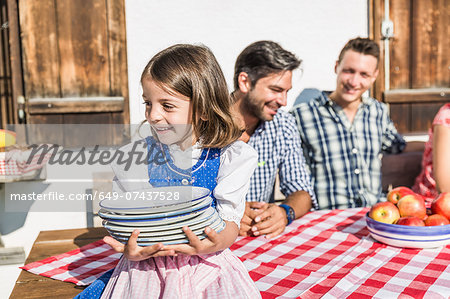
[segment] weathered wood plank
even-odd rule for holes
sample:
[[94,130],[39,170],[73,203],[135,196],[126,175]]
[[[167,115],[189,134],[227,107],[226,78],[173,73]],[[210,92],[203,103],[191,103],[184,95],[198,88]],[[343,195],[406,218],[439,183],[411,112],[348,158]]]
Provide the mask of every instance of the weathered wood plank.
[[410,40],[409,36],[411,30],[410,25],[411,13],[410,0],[398,0],[394,1],[390,1],[390,17],[394,24],[394,37],[390,41],[390,89],[409,88],[410,86]]
[[66,0],[58,0],[56,10],[58,17],[58,44],[61,58],[60,61],[61,89],[62,97],[85,96],[104,96],[110,94],[109,76],[107,31],[106,12],[106,5],[104,0],[83,1],[82,6],[78,1]]
[[435,88],[431,89],[401,89],[386,91],[384,94],[384,101],[387,103],[412,103],[425,102],[429,103],[440,102],[450,102],[450,88]]
[[436,65],[436,72],[434,82],[435,86],[447,87],[450,86],[450,37],[450,0],[436,0],[435,3],[433,12],[435,16],[436,22],[436,30],[433,31],[433,37],[432,39],[436,49]]
[[127,63],[126,38],[125,4],[123,0],[106,0],[107,10],[108,38],[109,61],[110,79],[110,85],[111,95],[119,95],[124,97],[124,108],[121,119],[113,119],[116,121],[120,121],[120,124],[129,123],[129,109]]
[[17,4],[17,0],[7,0],[8,12],[9,36],[10,57],[11,71],[12,99],[12,106],[13,114],[10,116],[12,117],[10,123],[16,124],[19,122],[17,110],[20,108],[23,109],[22,105],[18,105],[17,99],[24,94],[23,85],[22,63],[22,59],[20,46],[19,23],[19,16]]
[[411,62],[411,88],[421,88],[430,87],[431,84],[429,59],[426,54],[431,52],[431,42],[429,37],[429,33],[432,29],[432,24],[433,20],[428,8],[430,1],[412,0],[412,30],[411,37],[412,41]]
[[[77,243],[84,240],[88,242],[81,246],[83,246],[100,239],[107,234],[106,230],[103,228],[94,228],[96,229],[88,228],[83,228],[79,229],[54,230],[41,231],[38,236],[35,242],[39,244],[46,242],[51,242],[56,240],[61,241],[66,241],[70,243],[74,243],[80,247],[80,243]],[[27,259],[27,263],[32,262]],[[30,254],[29,260],[31,257],[31,252]],[[95,239],[94,241],[91,239]]]
[[396,104],[390,104],[390,116],[396,127],[399,133],[406,133],[410,132],[410,120],[411,122],[410,111],[411,109],[410,104],[400,104],[394,103]]
[[55,0],[42,0],[38,1],[32,0],[19,0],[21,37],[22,37],[23,61],[25,93],[28,97],[60,97],[59,61],[58,40],[58,35],[56,31],[55,4]]
[[130,138],[129,131],[130,126],[125,124],[129,123],[129,120],[125,120],[125,108],[123,113],[116,113],[118,112],[111,113],[112,124],[111,127],[112,141],[114,145],[118,145],[125,144],[130,142]]
[[385,89],[384,63],[384,43],[382,39],[381,32],[381,22],[384,17],[384,1],[380,0],[370,0],[374,2],[371,6],[372,9],[371,14],[373,21],[373,27],[371,27],[371,31],[370,35],[373,39],[375,41],[379,44],[380,48],[380,60],[378,65],[379,67],[379,74],[371,90],[371,95],[376,98],[380,100]]
[[410,130],[411,132],[420,131],[427,132],[431,126],[434,118],[439,109],[444,103],[416,103],[413,105],[411,105],[411,119]]
[[[89,124],[92,126],[86,127],[80,127],[80,130],[76,125],[72,126],[64,126],[65,131],[64,140],[65,145],[70,147],[89,146],[93,146],[97,145],[102,146],[108,146],[112,145],[112,128],[111,113],[104,112],[106,113],[88,113],[72,114],[68,113],[64,114],[64,124]],[[95,127],[91,125],[96,125]]]
[[[9,55],[8,38],[8,30],[3,30],[3,27],[0,33],[0,58],[1,56],[0,63],[0,128],[6,128],[10,122],[12,110],[11,104],[10,81]],[[6,3],[2,2],[0,8],[0,19],[1,25],[8,21],[6,7]]]
[[67,113],[81,113],[104,112],[119,112],[124,110],[124,97],[77,97],[75,98],[33,98],[28,101],[28,110],[30,114],[44,114]]
[[412,88],[439,87],[446,87],[450,85],[450,79],[448,65],[449,58],[448,47],[449,49],[448,29],[450,22],[448,8],[450,4],[448,0],[435,0],[429,1],[413,0],[413,15],[412,32],[411,36],[412,40],[412,83]]
[[63,122],[63,118],[62,114],[50,114],[42,115],[36,114],[38,115],[29,115],[27,120],[29,124],[32,124],[31,126],[27,126],[28,139],[27,140],[28,144],[39,144],[44,143],[57,144],[61,145],[64,137],[63,130],[62,126],[53,126],[50,128],[46,125],[42,125],[34,126],[33,124],[62,124]]

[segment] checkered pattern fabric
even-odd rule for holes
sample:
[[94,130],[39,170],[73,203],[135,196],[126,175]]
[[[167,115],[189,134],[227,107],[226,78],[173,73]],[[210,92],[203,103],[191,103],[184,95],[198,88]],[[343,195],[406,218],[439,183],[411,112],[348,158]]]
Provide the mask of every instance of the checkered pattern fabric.
[[18,149],[14,149],[6,152],[0,152],[0,176],[16,176],[28,173],[34,170],[40,169],[47,163],[51,156],[52,152],[43,155],[39,154],[34,155],[29,163],[27,163],[30,155],[31,151],[26,151],[24,152]]
[[[231,249],[243,262],[264,298],[383,298],[448,298],[450,294],[450,245],[441,248],[421,250],[396,248],[379,243],[368,236],[365,219],[368,208],[353,209],[312,212],[293,222],[280,237],[268,241],[263,237],[248,237],[237,240]],[[91,282],[105,271],[113,267],[120,256],[111,252],[101,240],[79,249],[79,254],[71,252],[25,266],[24,269],[39,274],[43,272],[49,277],[72,282],[82,285]],[[73,273],[87,273],[100,267],[97,273],[89,277],[84,274],[81,280]],[[56,275],[47,275],[53,271]],[[89,253],[97,249],[97,253]],[[36,271],[40,266],[42,270]],[[91,265],[96,262],[95,267]]]
[[21,268],[32,273],[59,280],[74,283],[78,285],[88,285],[94,281],[105,272],[115,267],[119,260],[122,254],[117,253],[108,245],[102,240],[100,240],[63,254],[47,258],[43,260],[31,263],[26,265]]
[[272,121],[262,122],[257,128],[250,138],[248,144],[254,148],[258,154],[258,164],[250,181],[250,188],[246,197],[246,201],[258,201],[269,202],[273,195],[273,189],[277,173],[278,172],[280,179],[280,190],[286,197],[292,193],[298,191],[303,190],[307,192],[311,195],[314,208],[318,208],[307,171],[302,151],[298,130],[296,127],[294,118],[287,112],[279,110]]
[[381,182],[381,160],[383,152],[392,153],[397,153],[402,151],[406,144],[404,140],[398,133],[392,121],[389,117],[387,106],[372,98],[364,98],[359,107],[352,123],[350,123],[343,109],[328,98],[327,93],[322,92],[318,97],[306,103],[302,103],[292,109],[300,133],[303,150],[308,165],[311,171],[311,179],[320,209],[340,209],[372,206],[381,196],[382,187]]

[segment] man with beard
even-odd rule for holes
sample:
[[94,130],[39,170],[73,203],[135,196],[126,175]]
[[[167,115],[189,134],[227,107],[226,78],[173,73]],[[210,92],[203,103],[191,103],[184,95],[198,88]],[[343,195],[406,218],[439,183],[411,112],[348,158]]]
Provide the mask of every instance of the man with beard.
[[[250,188],[246,198],[247,202],[245,212],[241,221],[240,235],[264,235],[268,238],[274,237],[283,232],[286,226],[309,211],[312,206],[316,207],[314,195],[306,168],[298,132],[294,118],[288,113],[278,108],[285,106],[287,101],[287,92],[292,88],[292,73],[302,62],[278,44],[271,41],[258,41],[245,48],[238,57],[235,65],[234,80],[234,91],[232,95],[236,101],[235,106],[236,110],[241,117],[245,129],[240,139],[252,146],[258,153],[258,165],[251,179]],[[278,172],[280,180],[280,189],[287,199],[280,205],[273,204],[275,180]]]

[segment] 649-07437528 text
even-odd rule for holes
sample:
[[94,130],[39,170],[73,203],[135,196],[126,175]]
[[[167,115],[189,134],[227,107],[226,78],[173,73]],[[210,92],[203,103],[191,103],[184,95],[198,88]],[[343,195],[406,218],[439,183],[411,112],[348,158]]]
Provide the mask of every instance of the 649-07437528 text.
[[162,191],[145,191],[119,192],[103,192],[95,190],[93,193],[62,193],[53,191],[46,193],[38,193],[34,192],[26,193],[11,193],[9,197],[10,201],[73,201],[92,200],[95,198],[101,200],[116,200],[139,201],[149,201],[153,200],[166,201],[176,201],[180,199],[180,195],[179,192]]

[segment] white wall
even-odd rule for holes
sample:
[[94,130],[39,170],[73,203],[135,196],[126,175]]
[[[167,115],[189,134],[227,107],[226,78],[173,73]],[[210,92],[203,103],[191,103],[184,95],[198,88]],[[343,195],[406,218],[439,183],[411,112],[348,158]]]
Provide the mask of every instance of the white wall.
[[298,71],[294,76],[293,89],[289,92],[288,109],[302,89],[306,87],[315,87],[321,89],[335,89],[334,64],[340,50],[349,39],[358,36],[368,36],[368,9],[366,0],[318,0],[314,1],[302,0],[188,0],[126,0],[128,71],[130,98],[130,123],[137,123],[143,119],[144,111],[139,83],[140,74],[150,58],[159,51],[176,43],[203,43],[213,51],[222,67],[231,91],[234,64],[236,57],[246,46],[255,41],[266,39],[276,41],[303,60],[303,75]]

